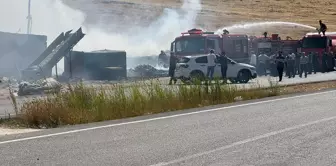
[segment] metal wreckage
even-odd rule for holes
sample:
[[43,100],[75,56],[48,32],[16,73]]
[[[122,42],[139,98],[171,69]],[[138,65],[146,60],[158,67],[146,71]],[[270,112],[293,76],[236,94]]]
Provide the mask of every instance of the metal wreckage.
[[[147,65],[148,57],[141,57],[126,59],[126,51],[106,50],[98,50],[89,52],[73,51],[73,48],[85,35],[80,27],[77,31],[69,31],[60,33],[53,42],[47,45],[47,36],[41,35],[23,34],[0,32],[0,76],[5,80],[11,79],[7,82],[12,84],[16,83],[16,87],[19,95],[23,95],[47,93],[60,91],[62,86],[61,81],[67,82],[75,80],[101,80],[114,81],[127,79],[127,75],[134,78],[143,77],[151,78],[159,76],[167,76],[166,70],[159,70],[154,67],[156,65]],[[64,72],[59,76],[56,65],[64,57]],[[134,68],[127,70],[126,64],[132,62],[144,62],[140,64],[135,63]],[[54,68],[56,71],[56,79],[52,78],[52,72]],[[21,82],[16,81],[21,79]]]

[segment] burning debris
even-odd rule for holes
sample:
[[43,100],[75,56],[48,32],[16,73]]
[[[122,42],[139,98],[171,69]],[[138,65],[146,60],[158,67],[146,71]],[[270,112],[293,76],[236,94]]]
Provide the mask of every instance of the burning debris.
[[135,69],[130,69],[128,75],[130,77],[134,77],[149,78],[164,77],[168,76],[168,72],[167,70],[163,70],[157,69],[154,67],[150,65],[139,65],[134,68]]
[[39,80],[35,83],[24,81],[20,82],[18,88],[19,88],[18,92],[18,96],[32,95],[36,94],[40,94],[51,93],[60,92],[61,88],[62,87],[60,83],[53,78],[47,78],[43,80]]

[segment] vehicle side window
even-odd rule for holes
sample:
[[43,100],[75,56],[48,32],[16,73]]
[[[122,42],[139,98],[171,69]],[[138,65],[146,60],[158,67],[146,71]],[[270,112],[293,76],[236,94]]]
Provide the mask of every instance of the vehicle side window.
[[242,50],[243,44],[241,40],[235,40],[234,43],[234,47],[236,52],[242,52]]
[[213,40],[208,39],[207,42],[207,46],[208,50],[211,49],[215,49],[215,41]]
[[203,56],[203,57],[196,58],[195,61],[197,63],[208,63],[207,56]]

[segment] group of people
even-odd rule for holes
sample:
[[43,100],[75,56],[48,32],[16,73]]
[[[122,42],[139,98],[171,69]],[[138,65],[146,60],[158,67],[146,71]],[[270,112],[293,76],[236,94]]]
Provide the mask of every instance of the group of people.
[[260,54],[257,58],[257,71],[258,75],[267,75],[267,69],[270,69],[270,76],[279,76],[279,81],[282,81],[283,73],[285,73],[288,78],[293,78],[297,75],[306,77],[310,74],[318,72],[323,72],[321,73],[332,71],[334,70],[335,64],[336,54],[332,53],[323,52],[321,59],[317,52],[311,52],[307,54],[303,52],[302,53],[283,55],[282,51],[278,51],[277,55],[273,55],[269,56],[263,53]]

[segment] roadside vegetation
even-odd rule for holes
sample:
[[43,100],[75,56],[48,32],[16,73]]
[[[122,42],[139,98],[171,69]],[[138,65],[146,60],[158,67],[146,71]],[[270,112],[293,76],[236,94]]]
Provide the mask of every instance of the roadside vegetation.
[[[312,88],[315,84],[308,84],[288,86],[282,87],[272,82],[268,88],[263,88],[256,84],[252,89],[238,88],[234,85],[223,85],[218,82],[208,85],[190,85],[162,86],[159,82],[153,81],[147,84],[141,83],[134,83],[133,86],[118,84],[107,86],[97,88],[97,87],[86,86],[81,83],[74,85],[68,85],[68,90],[44,98],[40,98],[30,101],[26,101],[20,108],[16,104],[15,99],[13,99],[13,104],[18,113],[15,119],[15,124],[19,123],[25,126],[35,128],[51,128],[63,125],[68,125],[79,124],[132,117],[172,111],[206,106],[220,104],[231,103],[237,101],[256,99],[304,91],[315,90],[320,90],[324,88],[336,87],[334,82],[317,89]],[[315,85],[320,87],[322,85]]]

